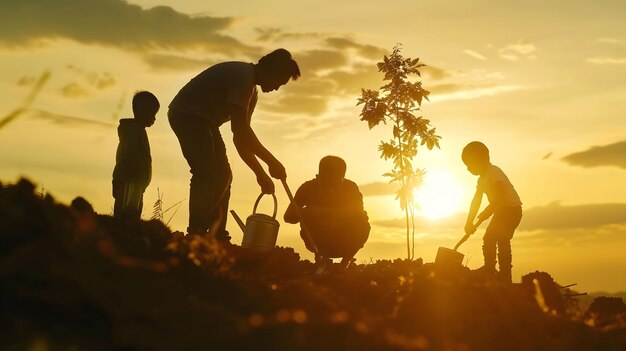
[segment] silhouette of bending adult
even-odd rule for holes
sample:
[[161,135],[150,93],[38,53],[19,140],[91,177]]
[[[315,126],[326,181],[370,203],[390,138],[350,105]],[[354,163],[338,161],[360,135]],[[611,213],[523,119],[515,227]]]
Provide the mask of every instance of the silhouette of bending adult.
[[296,80],[300,77],[299,66],[286,49],[278,49],[260,58],[257,64],[242,62],[223,62],[210,67],[188,82],[178,93],[169,105],[168,120],[180,143],[183,154],[189,164],[192,175],[190,185],[189,212],[189,225],[187,229],[189,234],[213,234],[218,240],[229,241],[230,237],[225,228],[229,203],[232,174],[219,128],[224,123],[230,121],[234,144],[240,157],[255,174],[262,192],[267,194],[274,193],[275,189],[273,181],[260,164],[259,159],[266,163],[271,176],[277,179],[286,179],[285,167],[260,142],[250,124],[257,101],[257,84],[265,93],[277,90],[291,79]]

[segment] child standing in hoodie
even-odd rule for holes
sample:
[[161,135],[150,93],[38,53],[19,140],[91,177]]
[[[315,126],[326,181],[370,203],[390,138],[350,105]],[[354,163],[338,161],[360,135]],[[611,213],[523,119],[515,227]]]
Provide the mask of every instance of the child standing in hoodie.
[[147,91],[141,91],[134,94],[132,104],[134,118],[121,119],[118,129],[119,143],[116,155],[116,163],[113,173],[112,189],[115,201],[114,208],[114,218],[140,220],[143,206],[143,193],[150,183],[152,172],[150,146],[145,128],[153,125],[160,106],[159,102],[155,95]]

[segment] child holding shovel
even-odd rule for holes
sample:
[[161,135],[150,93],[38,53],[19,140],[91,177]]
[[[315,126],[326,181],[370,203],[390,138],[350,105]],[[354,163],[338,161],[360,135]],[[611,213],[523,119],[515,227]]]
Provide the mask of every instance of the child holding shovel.
[[[521,201],[516,191],[506,175],[501,169],[490,163],[489,150],[483,143],[475,141],[468,144],[462,151],[462,160],[471,174],[479,176],[475,194],[470,207],[465,228],[466,235],[472,235],[481,223],[493,215],[483,238],[483,246],[484,266],[478,269],[489,275],[496,275],[495,265],[497,252],[499,267],[497,278],[501,281],[510,283],[512,279],[511,274],[512,265],[511,242],[514,232],[521,220],[522,214]],[[476,217],[482,201],[483,194],[487,195],[489,205]],[[477,223],[473,222],[477,217]]]
[[[295,201],[301,209],[306,227],[301,229],[301,235],[307,248],[316,254],[316,263],[323,267],[330,262],[330,258],[342,258],[341,266],[347,268],[354,256],[367,240],[370,229],[367,214],[364,210],[362,196],[356,184],[345,178],[346,164],[344,160],[336,156],[326,156],[320,160],[318,173],[315,179],[307,181],[299,187],[295,195]],[[285,222],[295,224],[300,222],[297,209],[292,202],[287,209],[284,215]],[[308,230],[308,236],[303,230]]]

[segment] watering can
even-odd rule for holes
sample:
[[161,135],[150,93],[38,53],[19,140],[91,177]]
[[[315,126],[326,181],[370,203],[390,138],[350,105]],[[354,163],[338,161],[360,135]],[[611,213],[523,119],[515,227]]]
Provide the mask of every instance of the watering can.
[[264,194],[260,194],[255,203],[253,209],[253,214],[247,217],[245,225],[243,222],[233,209],[230,212],[244,233],[241,246],[259,251],[269,251],[273,249],[276,243],[280,223],[276,220],[277,208],[277,200],[276,195],[272,194],[274,205],[274,210],[272,216],[265,214],[257,213],[257,208],[260,201]]

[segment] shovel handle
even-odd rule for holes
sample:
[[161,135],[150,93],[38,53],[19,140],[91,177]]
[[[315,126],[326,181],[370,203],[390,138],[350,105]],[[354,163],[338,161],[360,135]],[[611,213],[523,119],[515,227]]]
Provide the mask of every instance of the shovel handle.
[[309,242],[313,249],[314,253],[319,255],[319,251],[316,245],[311,236],[302,214],[300,206],[296,202],[286,181],[286,179],[281,179],[281,181],[289,199],[291,204],[295,207],[297,214],[300,219],[301,228],[304,236],[308,242]]
[[463,237],[462,237],[460,241],[455,245],[454,250],[455,251],[468,239],[470,235],[468,234],[467,234]]
[[[454,250],[456,251],[461,245],[462,244],[469,238],[471,234],[466,234],[466,235],[462,237],[460,241],[455,245]],[[474,226],[478,227],[481,224],[486,220],[486,218],[481,220]]]

